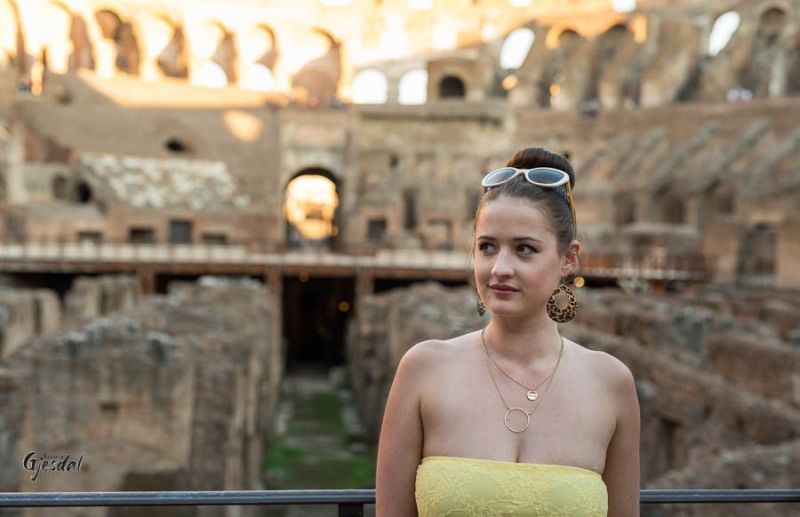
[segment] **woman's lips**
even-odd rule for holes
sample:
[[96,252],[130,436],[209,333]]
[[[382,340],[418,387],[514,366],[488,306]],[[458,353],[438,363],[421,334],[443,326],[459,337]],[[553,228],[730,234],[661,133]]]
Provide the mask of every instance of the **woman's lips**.
[[488,287],[497,295],[500,296],[507,296],[512,294],[518,291],[517,289],[511,286],[503,284],[493,284]]

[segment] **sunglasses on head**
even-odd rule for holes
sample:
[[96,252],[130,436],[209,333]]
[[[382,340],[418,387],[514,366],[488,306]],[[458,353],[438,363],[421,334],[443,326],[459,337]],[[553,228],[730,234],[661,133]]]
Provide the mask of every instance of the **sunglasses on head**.
[[558,169],[547,167],[540,167],[529,169],[519,169],[512,167],[503,167],[487,174],[481,182],[482,187],[489,189],[501,185],[510,181],[518,176],[522,175],[526,181],[539,187],[546,188],[556,188],[564,185],[571,213],[573,228],[576,232],[576,221],[574,209],[574,204],[571,191],[570,176],[565,172]]

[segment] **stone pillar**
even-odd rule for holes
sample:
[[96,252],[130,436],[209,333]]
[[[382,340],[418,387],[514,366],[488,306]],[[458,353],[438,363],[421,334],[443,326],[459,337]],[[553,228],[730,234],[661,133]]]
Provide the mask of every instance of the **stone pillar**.
[[[267,267],[264,274],[265,283],[272,293],[275,301],[275,305],[273,319],[274,320],[272,342],[274,346],[283,351],[283,331],[282,327],[283,321],[283,270],[279,267]],[[280,372],[273,370],[272,374],[280,375],[283,370],[283,363],[279,368]],[[274,365],[277,369],[279,365]],[[284,359],[283,354],[280,358]]]
[[779,49],[771,63],[770,70],[770,74],[768,86],[768,93],[769,97],[781,97],[786,95],[788,84],[788,72],[786,64],[787,58],[785,49]]
[[156,288],[156,274],[154,269],[148,267],[144,267],[137,270],[136,272],[139,288],[139,296],[145,296],[155,294]]

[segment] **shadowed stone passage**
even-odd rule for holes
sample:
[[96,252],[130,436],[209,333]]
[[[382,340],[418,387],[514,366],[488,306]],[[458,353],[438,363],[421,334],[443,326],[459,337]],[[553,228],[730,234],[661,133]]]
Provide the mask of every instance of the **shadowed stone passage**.
[[[343,376],[344,369],[334,369],[329,372],[308,369],[290,374],[284,380],[272,438],[265,462],[265,484],[267,489],[355,489],[374,488],[374,455],[370,450],[364,427],[359,419],[351,391]],[[286,506],[265,507],[263,515],[272,517],[307,516],[326,516],[337,515],[336,505]],[[365,510],[365,515],[374,515],[374,507],[370,504]]]

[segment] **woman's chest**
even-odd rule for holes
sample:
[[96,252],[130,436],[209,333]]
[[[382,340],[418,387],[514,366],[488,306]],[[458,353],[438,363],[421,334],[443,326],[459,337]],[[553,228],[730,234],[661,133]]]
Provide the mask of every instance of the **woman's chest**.
[[601,472],[604,463],[606,450],[614,430],[615,418],[612,401],[603,391],[580,380],[576,382],[567,374],[539,392],[538,398],[532,402],[527,396],[528,389],[513,383],[491,378],[487,369],[473,371],[472,375],[444,375],[425,392],[422,404],[422,414],[425,456],[454,456],[483,458],[526,463],[552,463],[579,466]]

